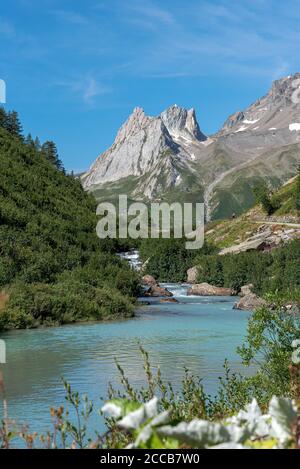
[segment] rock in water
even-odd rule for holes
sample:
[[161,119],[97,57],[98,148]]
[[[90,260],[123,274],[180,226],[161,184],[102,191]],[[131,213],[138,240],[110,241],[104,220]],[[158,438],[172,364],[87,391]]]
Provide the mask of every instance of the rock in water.
[[234,306],[233,308],[235,309],[252,311],[264,305],[266,305],[266,301],[259,297],[255,294],[253,293],[249,293],[241,298]]
[[142,278],[142,282],[144,285],[153,286],[158,286],[158,283],[153,276],[149,275],[144,275]]
[[171,297],[174,295],[168,290],[158,285],[152,285],[144,294],[145,296],[156,297],[161,297],[159,296],[166,297]]
[[200,284],[191,285],[193,286],[187,290],[187,295],[209,296],[230,296],[234,294],[232,290],[233,289],[221,287],[211,285],[207,283],[202,283]]

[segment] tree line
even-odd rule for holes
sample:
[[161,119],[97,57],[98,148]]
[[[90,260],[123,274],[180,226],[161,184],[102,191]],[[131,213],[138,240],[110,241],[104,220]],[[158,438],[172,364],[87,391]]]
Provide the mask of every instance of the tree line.
[[18,138],[22,141],[27,145],[32,148],[38,152],[44,157],[54,166],[60,171],[64,171],[63,164],[59,156],[58,151],[56,145],[53,141],[49,140],[45,141],[42,145],[38,137],[34,138],[32,136],[30,133],[24,138],[23,132],[23,128],[18,115],[17,111],[7,111],[2,107],[0,107],[0,127],[6,131],[11,135]]

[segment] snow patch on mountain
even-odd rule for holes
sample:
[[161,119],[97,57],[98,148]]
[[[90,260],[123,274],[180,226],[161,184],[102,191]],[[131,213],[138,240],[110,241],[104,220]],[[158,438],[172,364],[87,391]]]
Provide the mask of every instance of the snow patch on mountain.
[[291,132],[294,131],[300,131],[300,123],[293,123],[289,125],[289,129]]

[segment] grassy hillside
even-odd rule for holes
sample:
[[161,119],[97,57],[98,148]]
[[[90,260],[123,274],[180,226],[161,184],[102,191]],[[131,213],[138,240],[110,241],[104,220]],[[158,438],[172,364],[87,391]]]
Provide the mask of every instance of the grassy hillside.
[[[93,186],[91,192],[98,202],[107,201],[117,202],[119,195],[128,194],[128,204],[138,200],[142,200],[149,205],[150,201],[143,192],[144,187],[148,186],[151,178],[156,179],[153,175],[148,173],[140,177],[132,176],[127,177],[114,182],[110,182]],[[159,194],[152,201],[177,202],[203,202],[203,187],[199,182],[197,175],[181,168],[180,169],[181,181],[180,185],[176,186],[168,187],[167,180],[167,175],[162,168],[160,176],[157,179],[157,186],[159,189]]]
[[284,182],[295,174],[300,162],[300,148],[299,144],[294,144],[277,150],[275,149],[266,153],[260,157],[244,165],[239,170],[238,168],[223,178],[221,182],[216,186],[211,203],[213,215],[213,219],[220,219],[230,217],[233,213],[240,214],[252,207],[254,202],[253,189],[259,182],[268,182],[271,187],[278,189]]
[[290,298],[299,300],[300,276],[299,262],[300,252],[300,239],[291,240],[286,244],[265,253],[254,251],[237,254],[217,255],[220,249],[239,244],[269,228],[273,233],[284,229],[288,231],[293,228],[299,231],[294,236],[299,238],[300,217],[299,204],[300,173],[270,196],[271,203],[276,207],[271,216],[267,215],[262,205],[258,204],[241,216],[234,219],[215,221],[207,225],[205,239],[207,244],[216,248],[218,252],[206,254],[200,252],[194,262],[198,267],[198,282],[203,281],[221,286],[230,287],[238,291],[241,286],[249,283],[253,283],[257,293],[262,294],[273,292],[281,292]]
[[[258,293],[265,293],[269,291],[291,290],[293,296],[296,289],[299,293],[300,277],[299,263],[300,247],[300,240],[297,239],[269,253],[255,252],[219,256],[219,251],[224,248],[240,244],[255,235],[261,230],[266,230],[270,224],[274,232],[283,228],[290,230],[298,221],[300,227],[299,210],[296,205],[299,201],[300,174],[271,196],[272,201],[277,208],[271,217],[267,216],[262,207],[258,204],[241,216],[231,219],[216,220],[206,225],[205,232],[205,245],[200,251],[186,251],[183,240],[145,240],[141,242],[140,253],[143,261],[147,261],[146,272],[152,275],[161,281],[185,281],[187,268],[197,265],[199,274],[198,281],[211,283],[220,286],[230,287],[238,291],[241,286],[247,283],[253,283]],[[291,228],[289,222],[293,223]]]
[[138,280],[135,274],[115,256],[112,243],[98,240],[95,230],[97,221],[95,213],[96,208],[94,198],[84,192],[79,181],[68,175],[48,158],[43,147],[29,139],[24,140],[19,131],[11,132],[0,120],[0,289],[2,300],[0,304],[0,329],[18,327],[33,327],[40,324],[57,324],[80,320],[106,318],[133,315],[133,297],[138,293]]
[[[207,242],[214,244],[217,248],[223,248],[228,247],[234,244],[239,244],[257,232],[258,228],[266,222],[271,221],[279,224],[285,222],[296,223],[300,223],[300,213],[296,206],[295,202],[297,186],[297,176],[296,176],[282,186],[273,194],[272,199],[275,200],[278,207],[274,212],[271,217],[267,216],[261,205],[257,204],[240,216],[233,219],[222,219],[211,222],[206,226],[206,234],[205,238]],[[254,197],[252,193],[252,201]]]

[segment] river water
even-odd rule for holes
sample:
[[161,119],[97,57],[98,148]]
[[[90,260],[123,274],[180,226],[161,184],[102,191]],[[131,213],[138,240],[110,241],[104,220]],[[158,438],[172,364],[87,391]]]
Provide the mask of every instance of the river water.
[[[7,392],[10,417],[22,422],[28,422],[32,430],[43,431],[50,427],[49,407],[64,404],[64,392],[60,377],[67,379],[80,394],[86,393],[95,403],[97,408],[101,407],[100,397],[105,397],[109,381],[119,387],[119,378],[114,361],[116,357],[124,368],[127,376],[134,385],[138,386],[145,383],[139,347],[139,343],[148,351],[154,367],[160,366],[164,378],[178,388],[186,367],[202,378],[206,390],[213,395],[218,387],[218,377],[222,375],[224,359],[228,357],[232,370],[243,370],[235,351],[237,346],[241,344],[245,334],[249,313],[231,309],[236,299],[232,297],[191,297],[186,295],[187,285],[165,284],[181,303],[161,303],[159,299],[151,299],[151,304],[140,308],[135,318],[117,322],[83,324],[33,330],[13,331],[0,335],[7,343],[7,364],[2,366],[4,373]],[[94,415],[91,422],[92,429],[102,430],[103,426],[99,416]]]

